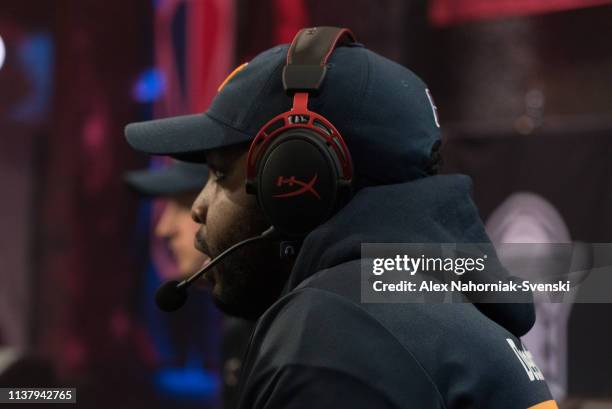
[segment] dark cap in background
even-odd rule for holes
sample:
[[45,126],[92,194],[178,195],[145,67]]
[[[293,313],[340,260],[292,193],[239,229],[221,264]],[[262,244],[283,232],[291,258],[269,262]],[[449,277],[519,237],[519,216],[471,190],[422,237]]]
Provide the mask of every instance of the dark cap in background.
[[208,175],[208,167],[203,164],[176,161],[170,165],[156,169],[150,169],[127,172],[124,176],[124,180],[133,190],[142,195],[155,197],[158,196],[169,196],[193,192],[198,192],[203,188],[206,183]]

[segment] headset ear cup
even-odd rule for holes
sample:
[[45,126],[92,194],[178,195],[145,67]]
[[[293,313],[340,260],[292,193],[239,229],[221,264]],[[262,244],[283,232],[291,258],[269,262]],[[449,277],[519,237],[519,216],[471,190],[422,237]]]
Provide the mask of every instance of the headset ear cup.
[[339,197],[339,174],[335,163],[328,149],[318,136],[308,129],[293,129],[280,136],[268,148],[259,161],[256,181],[258,201],[264,213],[273,226],[286,235],[292,237],[303,236],[328,219],[336,208]]

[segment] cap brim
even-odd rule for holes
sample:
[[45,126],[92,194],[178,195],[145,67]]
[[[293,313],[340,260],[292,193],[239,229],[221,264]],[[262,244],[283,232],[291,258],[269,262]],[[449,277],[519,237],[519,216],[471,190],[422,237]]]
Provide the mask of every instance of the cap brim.
[[134,149],[153,155],[168,155],[184,161],[195,162],[205,162],[204,153],[209,150],[249,141],[254,135],[247,134],[228,126],[204,113],[166,118],[128,124],[125,129],[125,135],[128,142]]
[[[124,180],[133,190],[142,195],[149,196],[169,196],[193,192],[198,192],[205,185],[207,177],[207,172],[202,170],[201,175],[187,174],[180,168],[176,166],[171,166],[156,170],[143,170],[127,172],[124,176]],[[201,167],[205,170],[205,165]]]

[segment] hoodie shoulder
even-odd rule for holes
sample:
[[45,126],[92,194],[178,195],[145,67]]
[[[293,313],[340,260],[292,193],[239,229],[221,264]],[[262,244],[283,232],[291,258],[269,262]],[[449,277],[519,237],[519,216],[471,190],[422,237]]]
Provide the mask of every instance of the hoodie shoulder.
[[541,373],[518,338],[484,315],[473,304],[362,304],[356,293],[336,280],[329,279],[340,269],[336,267],[316,274],[276,304],[263,318],[255,342],[259,364],[256,374],[275,373],[290,366],[315,367],[335,371],[374,385],[392,402],[403,402],[416,396],[425,405],[441,401],[446,408],[466,407],[527,408],[552,399]]
[[[277,302],[261,319],[255,331],[248,359],[253,364],[248,370],[248,390],[267,390],[275,379],[288,370],[308,372],[316,371],[330,379],[337,379],[339,386],[347,382],[367,384],[386,402],[399,408],[409,401],[430,407],[433,402],[442,402],[441,396],[431,378],[415,358],[376,320],[353,303],[334,293],[317,288],[304,288],[292,292]],[[327,389],[334,390],[334,382],[328,381]]]

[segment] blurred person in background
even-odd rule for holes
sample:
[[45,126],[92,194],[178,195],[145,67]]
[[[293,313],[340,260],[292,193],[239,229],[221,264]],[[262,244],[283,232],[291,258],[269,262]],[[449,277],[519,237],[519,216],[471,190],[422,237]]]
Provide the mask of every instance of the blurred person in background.
[[[181,313],[170,316],[162,313],[156,317],[166,324],[158,335],[162,338],[169,337],[172,352],[179,355],[165,364],[155,378],[158,388],[176,398],[206,398],[216,390],[218,381],[214,374],[218,369],[218,354],[221,353],[222,402],[231,400],[242,358],[251,329],[251,323],[231,317],[223,317],[221,330],[218,326],[219,314],[211,307],[209,294],[202,289]],[[173,266],[158,266],[158,270],[163,269],[166,273],[161,273],[164,279],[183,280],[202,267],[211,258],[194,248],[194,236],[199,226],[191,218],[191,204],[205,183],[208,176],[208,166],[177,161],[160,169],[126,172],[125,182],[139,194],[161,201],[162,209],[153,230],[155,237],[166,243]],[[221,351],[218,346],[220,330],[223,339]],[[198,362],[204,363],[205,372],[198,368]],[[203,318],[209,321],[207,326],[200,323]]]
[[208,168],[204,165],[193,164],[181,162],[176,162],[168,166],[154,170],[140,170],[126,173],[125,180],[128,185],[139,194],[147,197],[160,199],[163,207],[154,228],[154,235],[166,242],[176,268],[174,273],[179,280],[187,277],[202,266],[210,257],[196,250],[193,245],[193,235],[197,229],[197,225],[192,221],[190,213],[190,204],[197,194],[198,190],[205,184],[208,174]]
[[[572,266],[585,264],[586,255],[583,247],[577,244],[571,247],[560,245],[572,243],[569,231],[560,213],[549,201],[537,194],[529,192],[518,192],[511,195],[496,208],[486,223],[487,232],[496,248],[502,264],[514,275],[533,280],[547,276],[559,278],[564,274],[575,271]],[[520,339],[527,346],[538,366],[543,372],[553,396],[559,402],[566,398],[568,378],[567,366],[568,356],[568,322],[574,296],[573,292],[565,295],[563,300],[551,300],[547,294],[535,293],[534,297],[536,313],[536,321],[533,328]],[[528,244],[551,244],[551,246],[534,246]],[[515,244],[506,246],[502,244]]]

